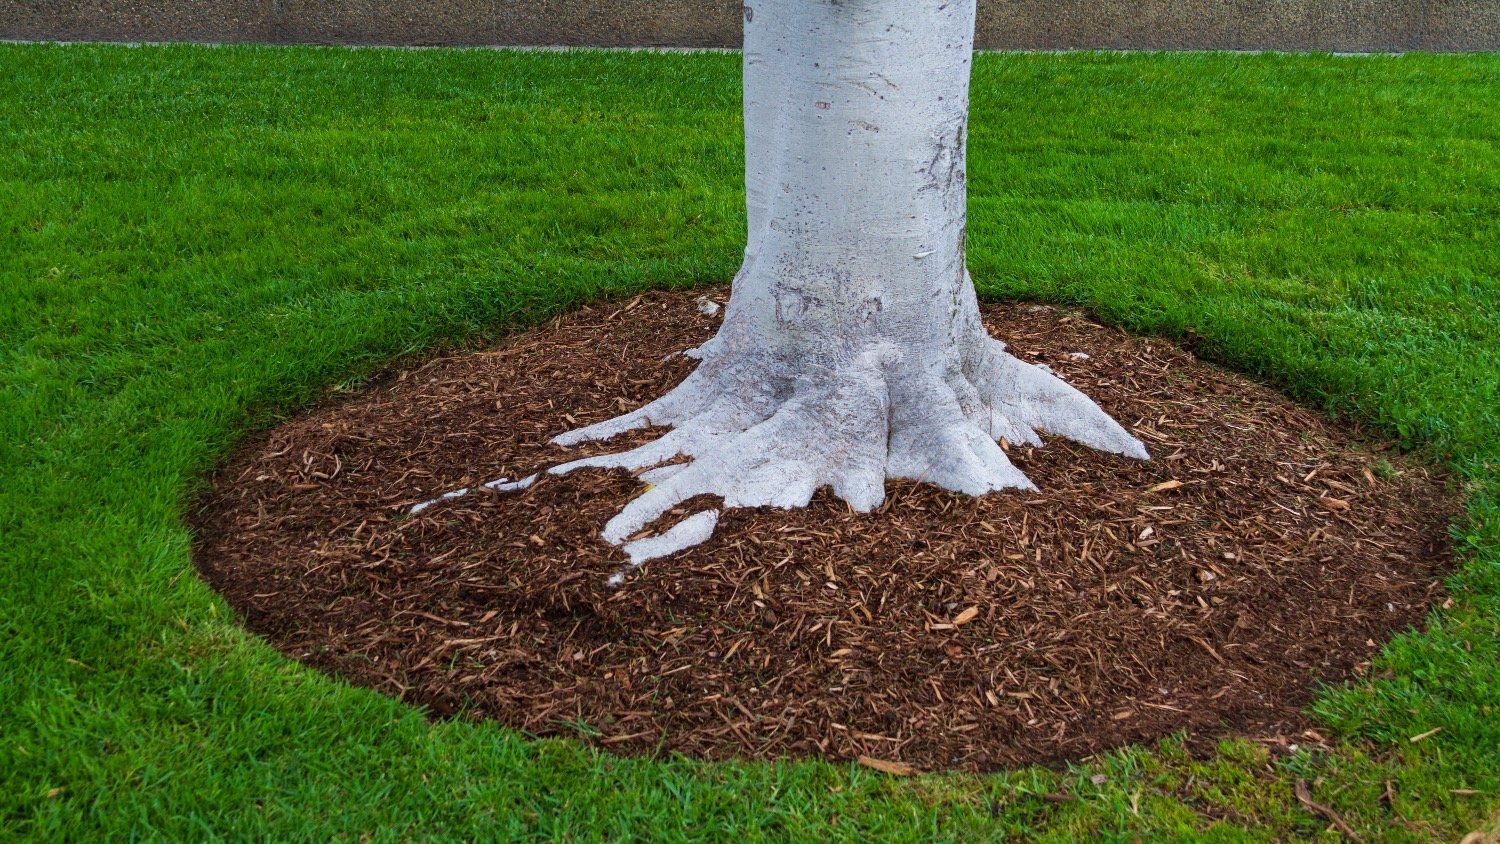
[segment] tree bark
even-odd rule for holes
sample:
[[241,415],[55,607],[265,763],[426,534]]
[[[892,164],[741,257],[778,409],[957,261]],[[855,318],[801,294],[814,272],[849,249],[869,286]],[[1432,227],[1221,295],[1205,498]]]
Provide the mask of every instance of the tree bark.
[[[754,0],[745,7],[744,98],[748,246],[717,336],[690,354],[702,361],[692,375],[664,397],[630,414],[556,438],[564,446],[650,425],[674,429],[639,449],[565,464],[559,473],[587,466],[647,469],[642,478],[653,485],[605,527],[606,540],[622,544],[681,501],[702,494],[720,495],[726,506],[804,507],[818,487],[827,486],[859,512],[882,503],[886,478],[918,479],[972,495],[1008,488],[1034,489],[996,442],[1041,445],[1038,431],[1061,435],[1105,451],[1146,459],[1145,447],[1088,399],[1046,370],[1015,359],[984,330],[965,263],[965,153],[975,0]],[[665,535],[627,547],[634,563],[678,549]],[[683,538],[702,541],[704,518]]]

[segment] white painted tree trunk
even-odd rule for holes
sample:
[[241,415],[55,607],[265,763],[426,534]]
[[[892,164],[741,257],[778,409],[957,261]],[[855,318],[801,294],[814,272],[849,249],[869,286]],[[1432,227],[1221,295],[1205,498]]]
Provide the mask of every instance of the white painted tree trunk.
[[[586,466],[640,468],[651,487],[605,526],[604,538],[623,543],[688,497],[717,494],[728,507],[804,507],[816,489],[826,485],[858,512],[882,503],[886,478],[913,478],[972,495],[1008,488],[1033,488],[996,442],[1041,445],[1037,431],[1061,435],[1105,451],[1146,459],[1144,446],[1087,398],[1045,370],[1016,360],[984,330],[965,263],[965,151],[975,0],[753,0],[745,7],[744,86],[749,243],[717,336],[691,353],[702,363],[679,387],[637,411],[556,438],[564,446],[650,425],[673,429],[643,448],[562,465],[559,473]],[[706,538],[713,521],[704,517],[648,541],[627,545],[634,565]]]

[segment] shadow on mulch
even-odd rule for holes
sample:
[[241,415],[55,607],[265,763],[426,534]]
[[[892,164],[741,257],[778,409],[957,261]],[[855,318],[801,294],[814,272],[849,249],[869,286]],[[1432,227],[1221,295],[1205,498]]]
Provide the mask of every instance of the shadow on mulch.
[[254,438],[219,473],[195,521],[200,571],[258,633],[296,660],[448,715],[482,716],[537,735],[574,735],[620,753],[678,752],[705,757],[862,756],[930,769],[983,770],[1079,757],[1187,729],[1197,742],[1223,735],[1286,736],[1302,733],[1314,683],[1360,674],[1382,640],[1424,618],[1450,560],[1445,530],[1454,508],[1433,472],[1364,444],[1349,430],[1160,340],[1134,338],[1056,308],[1010,304],[984,308],[991,330],[1024,359],[1047,363],[1137,433],[1154,455],[1144,464],[1055,440],[1010,455],[1043,491],[969,498],[911,482],[890,483],[886,505],[858,516],[824,492],[805,511],[727,511],[710,543],[649,564],[613,591],[605,583],[625,562],[597,533],[641,486],[621,470],[544,478],[524,493],[473,493],[407,516],[413,504],[457,488],[526,475],[570,457],[644,442],[648,432],[565,452],[547,444],[553,434],[633,408],[671,388],[693,365],[674,352],[708,339],[717,321],[696,312],[693,293],[659,293],[576,312],[487,352],[436,359]]

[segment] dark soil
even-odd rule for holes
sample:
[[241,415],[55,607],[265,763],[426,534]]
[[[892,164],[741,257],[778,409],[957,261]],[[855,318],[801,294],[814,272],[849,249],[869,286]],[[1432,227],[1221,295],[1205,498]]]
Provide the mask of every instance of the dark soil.
[[413,503],[503,476],[516,479],[569,457],[644,441],[648,432],[568,452],[548,445],[551,435],[632,408],[675,385],[693,362],[671,353],[707,340],[718,321],[696,312],[693,294],[651,294],[628,303],[590,307],[486,352],[435,359],[255,438],[221,471],[195,520],[200,570],[256,631],[291,656],[351,681],[427,706],[436,714],[488,717],[537,735],[575,735],[621,753],[673,751],[704,757],[862,756],[928,768],[982,769],[1072,758],[1186,729],[1197,742],[1232,733],[1258,737],[1302,734],[1313,683],[1362,672],[1381,641],[1424,618],[1450,560],[1445,538],[1452,507],[1439,478],[1265,388],[1209,366],[1164,340],[1136,339],[1059,309],[1013,304],[986,307],[990,329],[1023,358],[1049,364],[1138,434],[1156,459],[1140,463],[1052,439],[1044,449],[1009,448],[1012,457],[1043,491],[968,498],[912,482],[890,483],[887,503],[874,514],[857,515],[824,492],[805,511],[729,510],[709,544],[649,564],[614,591],[605,582],[625,561],[597,533],[641,486],[623,470],[546,477],[525,493],[476,493],[406,516]]

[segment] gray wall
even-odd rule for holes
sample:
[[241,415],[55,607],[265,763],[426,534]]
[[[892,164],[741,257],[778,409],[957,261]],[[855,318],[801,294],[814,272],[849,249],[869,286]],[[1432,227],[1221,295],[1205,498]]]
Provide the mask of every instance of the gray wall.
[[[434,45],[739,46],[742,3],[723,0],[0,0],[0,39],[39,40],[180,41]],[[1272,49],[1350,51],[1447,50],[1500,50],[1500,0],[981,0],[978,45],[991,48],[1048,49],[1085,48]]]

